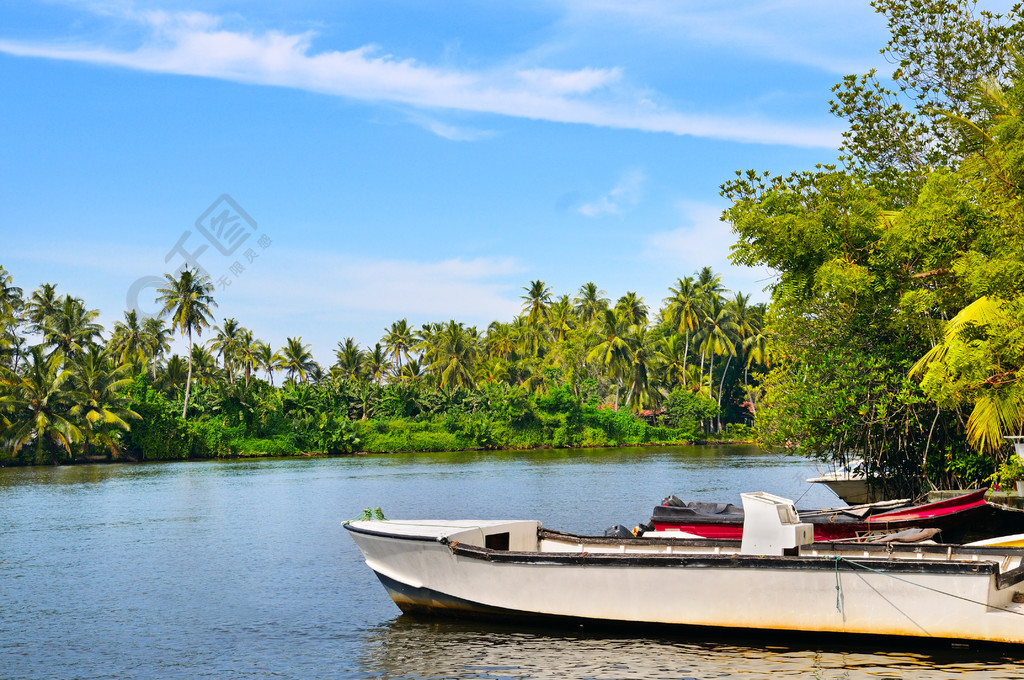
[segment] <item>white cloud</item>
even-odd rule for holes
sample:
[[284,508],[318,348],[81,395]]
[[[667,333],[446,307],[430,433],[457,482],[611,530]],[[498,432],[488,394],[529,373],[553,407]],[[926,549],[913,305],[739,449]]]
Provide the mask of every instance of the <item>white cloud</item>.
[[[404,317],[414,324],[452,319],[483,328],[494,319],[509,320],[521,311],[520,289],[526,268],[515,259],[503,257],[455,258],[440,260],[393,259],[343,254],[321,250],[293,250],[274,244],[237,276],[229,276],[230,286],[216,285],[215,325],[230,316],[276,346],[284,344],[286,336],[301,336],[314,345],[318,360],[331,363],[330,351],[338,340],[351,335],[365,345],[376,341],[391,322]],[[14,244],[5,264],[18,285],[29,291],[42,281],[58,282],[58,292],[82,296],[90,307],[101,309],[100,321],[109,333],[127,305],[126,298],[130,286],[143,275],[161,275],[170,268],[161,249],[111,244],[61,242],[60,246],[37,248]],[[220,274],[227,274],[219,259],[203,260],[217,284]],[[151,304],[153,290],[147,289],[138,297],[143,311],[151,313],[158,309]]]
[[440,137],[453,141],[478,141],[492,138],[497,135],[496,131],[448,124],[429,116],[422,115],[414,112],[405,116],[409,121]]
[[390,259],[329,254],[317,251],[280,251],[273,252],[274,271],[255,274],[252,281],[246,280],[246,289],[259,296],[265,305],[289,313],[322,313],[325,309],[337,313],[382,313],[426,320],[500,318],[514,315],[519,312],[518,288],[505,280],[525,270],[515,259],[490,257],[428,261]]
[[721,220],[722,206],[686,201],[681,201],[678,206],[684,225],[669,231],[654,233],[649,236],[644,259],[668,264],[683,275],[687,275],[709,265],[737,290],[747,293],[753,293],[756,301],[768,301],[768,296],[762,291],[776,279],[774,273],[766,268],[750,268],[733,265],[729,260],[732,245],[736,239],[729,224]]
[[592,202],[581,205],[577,210],[582,214],[588,217],[599,217],[607,215],[621,215],[624,209],[638,203],[641,199],[643,185],[646,180],[646,174],[641,170],[635,169],[626,172],[612,190],[607,194]]
[[205,13],[128,12],[126,18],[137,23],[145,33],[141,45],[131,50],[69,42],[41,42],[0,40],[0,52],[20,56],[75,61],[161,73],[200,76],[253,84],[287,87],[368,101],[396,103],[422,109],[444,109],[602,127],[698,136],[749,143],[777,144],[834,149],[840,141],[840,129],[767,121],[756,118],[731,118],[685,114],[653,103],[650,97],[635,94],[622,83],[625,74],[619,69],[580,68],[576,70],[530,69],[475,71],[436,67],[391,55],[369,44],[345,51],[314,51],[312,44],[314,33],[245,32],[226,29],[219,18]]
[[621,69],[600,69],[586,68],[573,72],[569,72],[540,68],[516,71],[517,78],[533,90],[561,95],[568,94],[582,94],[594,91],[621,80],[622,74]]

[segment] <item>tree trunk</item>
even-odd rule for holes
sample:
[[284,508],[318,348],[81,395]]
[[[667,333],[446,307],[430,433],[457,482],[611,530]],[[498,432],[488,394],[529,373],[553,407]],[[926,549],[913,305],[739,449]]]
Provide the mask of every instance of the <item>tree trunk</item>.
[[688,327],[685,334],[684,356],[683,359],[683,381],[685,384],[685,379],[687,363],[688,355],[689,341],[689,337],[690,333]]
[[723,371],[723,375],[720,382],[720,386],[718,400],[719,413],[717,417],[718,423],[718,430],[720,433],[722,429],[721,420],[721,409],[722,395],[724,388],[724,382],[729,366],[731,363],[732,355],[729,355],[726,366]]
[[187,410],[190,394],[190,389],[192,377],[193,362],[192,361],[192,341],[191,328],[189,328],[187,333],[188,339],[188,371],[186,385],[186,389],[182,414],[182,418],[186,419]]

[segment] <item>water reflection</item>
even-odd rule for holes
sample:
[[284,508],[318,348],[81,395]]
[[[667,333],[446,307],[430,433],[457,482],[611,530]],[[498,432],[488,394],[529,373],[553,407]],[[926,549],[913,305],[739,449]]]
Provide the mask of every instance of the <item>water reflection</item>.
[[404,615],[364,632],[361,661],[367,677],[416,679],[447,678],[466,680],[497,680],[563,678],[610,680],[634,678],[658,679],[765,678],[812,678],[824,680],[846,680],[854,678],[911,678],[925,680],[954,677],[1020,678],[1020,668],[1006,650],[998,648],[962,649],[939,647],[910,652],[883,651],[876,648],[885,644],[911,649],[914,642],[892,641],[850,643],[843,641],[806,646],[772,640],[764,644],[746,638],[741,644],[723,642],[705,633],[666,634],[664,629],[633,631],[627,636],[610,629],[596,632],[559,629],[527,629],[488,624],[425,619]]

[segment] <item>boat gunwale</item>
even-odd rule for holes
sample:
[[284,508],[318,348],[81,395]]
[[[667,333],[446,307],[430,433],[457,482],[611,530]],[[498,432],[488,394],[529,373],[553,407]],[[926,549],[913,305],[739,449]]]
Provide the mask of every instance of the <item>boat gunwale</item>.
[[398,534],[394,532],[380,531],[353,526],[350,522],[343,522],[342,525],[348,531],[372,536],[404,540],[435,543],[442,542],[443,536],[436,536],[405,534]]
[[836,570],[846,572],[862,572],[868,568],[887,573],[999,575],[999,564],[994,561],[943,561],[903,558],[896,560],[869,557],[854,561],[846,558],[837,559],[833,556],[775,556],[731,554],[693,554],[665,553],[661,554],[586,552],[581,553],[506,551],[452,542],[448,546],[454,555],[496,563],[628,567],[662,567],[762,569],[807,570]]

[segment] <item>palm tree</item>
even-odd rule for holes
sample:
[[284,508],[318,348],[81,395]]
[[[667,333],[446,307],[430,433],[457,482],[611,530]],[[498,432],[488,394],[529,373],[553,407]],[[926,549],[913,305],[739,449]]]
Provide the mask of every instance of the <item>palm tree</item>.
[[194,382],[201,385],[210,385],[222,378],[222,373],[219,368],[214,354],[206,345],[197,343],[192,347],[192,351],[190,356],[191,364],[193,368],[192,373]]
[[385,348],[391,354],[396,374],[401,370],[403,357],[408,361],[410,351],[415,341],[413,328],[409,326],[407,319],[402,319],[393,323],[390,328],[386,330],[386,334],[383,339]]
[[609,300],[604,297],[605,291],[599,289],[596,284],[592,282],[588,282],[581,287],[574,300],[575,310],[582,322],[588,324],[593,322],[604,310],[608,308]]
[[257,346],[252,331],[244,328],[239,330],[236,353],[236,358],[245,376],[245,387],[248,388],[250,384],[252,374],[257,364],[256,352]]
[[94,346],[89,351],[85,352],[73,368],[72,388],[78,396],[77,402],[71,409],[72,415],[84,422],[84,440],[87,452],[90,443],[100,443],[108,449],[111,457],[117,457],[118,443],[111,430],[129,431],[130,427],[128,421],[142,418],[128,407],[132,400],[124,395],[124,390],[131,382],[130,367],[126,365],[114,367],[106,353]]
[[69,368],[64,367],[65,357],[59,348],[46,356],[42,346],[35,346],[30,351],[27,364],[20,375],[5,367],[0,367],[0,381],[8,386],[0,396],[0,412],[5,411],[11,414],[10,426],[2,433],[4,443],[15,453],[24,446],[34,442],[36,451],[35,462],[42,462],[48,455],[53,464],[60,464],[56,452],[62,448],[70,457],[73,444],[82,441],[83,433],[75,423],[72,409],[79,397],[68,384],[73,374]]
[[25,305],[26,317],[32,329],[37,332],[42,332],[45,320],[54,314],[58,304],[55,284],[44,283],[34,291]]
[[425,375],[423,367],[418,359],[412,359],[403,366],[397,378],[403,383],[415,383],[421,381]]
[[303,382],[307,382],[307,374],[316,364],[310,351],[310,345],[301,343],[301,337],[286,339],[286,345],[279,351],[282,369],[287,371],[289,380],[294,381],[297,374]]
[[99,314],[98,310],[88,310],[81,299],[66,295],[57,306],[53,314],[44,320],[43,327],[44,342],[55,350],[59,350],[67,359],[74,360],[83,349],[99,337],[103,329],[95,320]]
[[638,297],[635,292],[629,291],[617,301],[615,309],[621,319],[628,325],[646,326],[648,313],[648,308],[642,297]]
[[485,348],[488,356],[508,361],[515,357],[517,346],[517,340],[513,333],[512,325],[494,321],[488,327],[485,339]]
[[154,380],[157,387],[176,399],[180,395],[188,379],[188,363],[175,353],[169,358],[158,377]]
[[478,363],[475,370],[475,382],[478,384],[482,383],[491,384],[501,382],[507,382],[509,378],[508,366],[508,362],[501,358],[492,356]]
[[213,330],[217,333],[211,347],[221,358],[223,367],[228,379],[229,384],[234,384],[234,362],[240,339],[240,333],[244,330],[234,318],[225,318],[222,326],[215,326]]
[[158,317],[147,317],[143,322],[144,350],[151,366],[153,379],[156,380],[158,363],[160,359],[170,348],[171,330],[167,328],[162,319]]
[[273,350],[269,343],[258,340],[254,342],[254,348],[253,352],[255,360],[255,366],[260,369],[264,370],[270,385],[274,386],[273,372],[281,369],[281,358],[280,354]]
[[387,376],[390,368],[393,368],[388,352],[382,347],[380,343],[376,343],[373,349],[369,350],[365,355],[364,364],[370,379],[381,385]]
[[338,348],[335,352],[336,360],[334,367],[337,373],[343,378],[351,380],[357,380],[361,378],[363,374],[364,362],[364,354],[353,337],[347,337],[344,341],[337,343]]
[[515,339],[518,353],[524,358],[543,356],[550,337],[547,324],[539,325],[530,322],[529,317],[521,315],[512,320],[512,333]]
[[13,279],[4,268],[0,265],[0,362],[10,364],[16,371],[20,354],[22,341],[16,330],[20,322],[19,314],[23,307],[22,289],[13,285]]
[[632,325],[625,341],[628,347],[627,364],[625,371],[628,387],[626,402],[634,411],[639,411],[650,405],[652,400],[649,377],[649,366],[653,354],[648,332],[643,325]]
[[587,361],[598,364],[616,383],[615,408],[618,409],[620,389],[623,369],[629,358],[629,347],[624,337],[628,332],[628,325],[610,309],[605,309],[599,319],[599,323],[596,331],[599,341],[587,355]]
[[193,332],[200,337],[204,328],[208,327],[212,313],[210,308],[217,306],[212,296],[215,287],[209,277],[185,268],[176,280],[171,274],[165,274],[167,284],[158,290],[157,301],[164,303],[159,316],[171,315],[171,331],[177,330],[188,338],[188,351],[189,367],[182,413],[182,418],[186,418],[191,388],[192,374],[192,364]]
[[475,384],[473,373],[474,363],[478,355],[476,328],[469,328],[451,319],[438,334],[435,359],[430,366],[430,371],[440,378],[441,389],[452,387],[474,388]]
[[687,367],[686,362],[686,354],[687,348],[682,336],[673,333],[663,338],[655,355],[656,361],[660,368],[670,391],[677,386],[684,386],[686,382]]
[[536,327],[545,324],[548,318],[548,308],[551,302],[551,291],[542,280],[533,280],[528,287],[522,287],[526,294],[519,297],[524,300],[523,309],[531,325]]
[[[719,296],[712,298],[704,320],[704,329],[705,335],[701,350],[706,353],[710,360],[708,377],[709,393],[713,393],[712,384],[714,365],[714,357],[718,355],[727,354],[730,358],[736,354],[736,343],[739,336],[738,327],[734,320],[732,312]],[[717,400],[720,410],[722,397],[721,385]],[[719,429],[721,424],[719,415]]]
[[567,295],[562,295],[558,300],[549,307],[548,311],[549,327],[552,338],[557,341],[563,341],[568,333],[573,329],[576,323],[576,315],[572,303]]
[[140,360],[145,358],[146,342],[145,331],[139,322],[136,310],[124,311],[124,321],[115,322],[114,330],[109,343],[110,349],[119,364],[126,364],[134,360]]
[[7,317],[14,318],[21,310],[24,303],[23,298],[23,290],[19,287],[13,286],[13,279],[3,266],[0,266],[0,317]]
[[671,327],[685,336],[685,346],[683,352],[683,365],[682,369],[684,374],[686,370],[686,360],[688,355],[691,335],[698,327],[701,316],[699,290],[697,285],[692,277],[687,276],[678,279],[675,287],[670,287],[671,296],[666,298],[668,317]]

